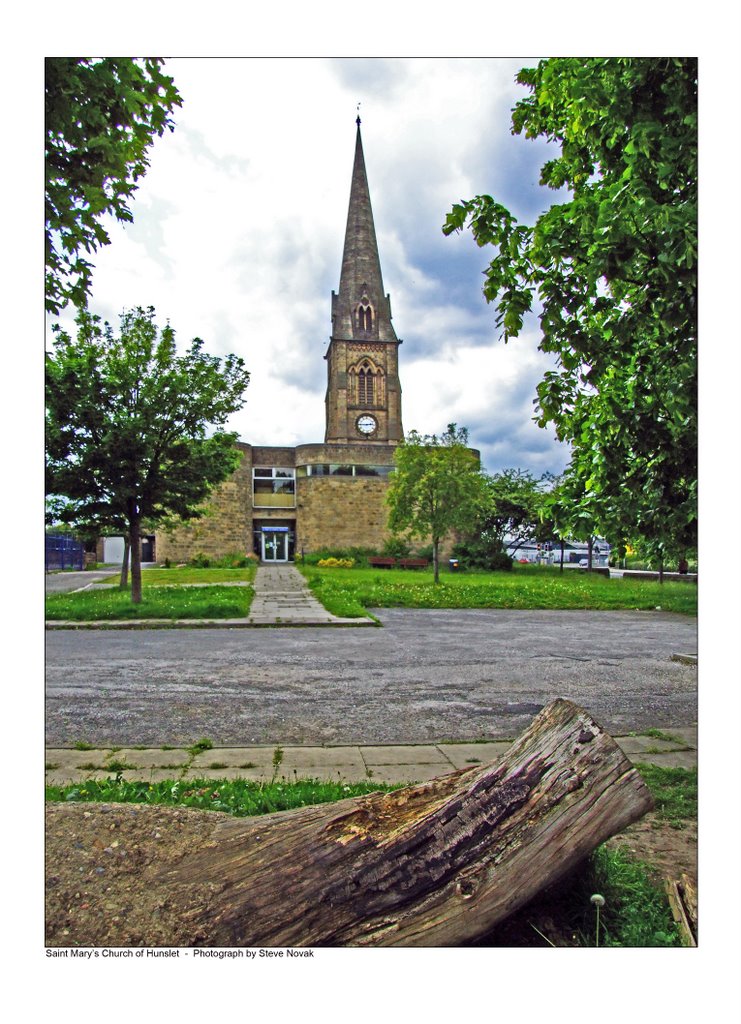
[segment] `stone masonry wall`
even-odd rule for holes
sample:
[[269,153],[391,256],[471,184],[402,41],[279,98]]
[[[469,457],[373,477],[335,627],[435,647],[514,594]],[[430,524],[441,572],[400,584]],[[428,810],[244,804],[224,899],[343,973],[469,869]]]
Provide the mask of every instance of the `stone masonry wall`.
[[302,444],[295,449],[297,465],[308,465],[320,463],[327,463],[373,465],[383,465],[394,466],[394,447],[388,446],[376,446],[369,444],[358,443],[354,444],[317,444]]
[[243,454],[240,464],[234,474],[226,481],[215,489],[208,504],[208,514],[199,520],[184,525],[171,532],[158,531],[156,541],[156,556],[158,561],[184,562],[199,553],[216,559],[232,552],[248,553],[252,551],[252,469],[251,446],[243,444],[237,444]]
[[358,546],[380,549],[389,535],[386,525],[388,511],[384,501],[389,482],[381,478],[357,477],[307,477],[298,479],[297,538],[297,552],[303,548],[307,553],[326,548],[340,548]]

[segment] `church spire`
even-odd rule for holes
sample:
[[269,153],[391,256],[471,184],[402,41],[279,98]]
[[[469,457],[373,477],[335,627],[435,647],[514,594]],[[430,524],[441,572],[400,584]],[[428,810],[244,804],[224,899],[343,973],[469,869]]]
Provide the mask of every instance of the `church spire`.
[[332,444],[396,445],[404,438],[401,417],[401,390],[398,374],[398,340],[391,323],[390,300],[384,291],[369,192],[358,116],[353,170],[339,290],[332,294],[332,333],[326,357],[328,372],[326,399],[326,421],[325,442]]
[[338,294],[333,297],[333,334],[350,339],[357,337],[367,338],[369,332],[380,341],[397,341],[391,322],[390,305],[384,290],[362,144],[360,119],[358,115],[354,162],[339,288]]

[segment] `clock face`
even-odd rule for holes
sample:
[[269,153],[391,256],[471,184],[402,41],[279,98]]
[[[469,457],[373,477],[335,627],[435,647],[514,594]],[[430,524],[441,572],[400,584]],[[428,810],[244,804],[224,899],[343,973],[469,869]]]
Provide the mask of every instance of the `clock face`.
[[370,415],[362,415],[356,422],[357,429],[364,435],[369,435],[375,432],[377,428],[377,423],[374,417]]

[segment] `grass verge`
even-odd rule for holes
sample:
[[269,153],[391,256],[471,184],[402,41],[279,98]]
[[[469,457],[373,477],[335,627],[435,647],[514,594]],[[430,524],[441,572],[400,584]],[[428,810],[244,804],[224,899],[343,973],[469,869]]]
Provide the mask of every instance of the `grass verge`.
[[436,586],[431,572],[366,569],[340,569],[299,566],[316,598],[333,614],[345,617],[357,617],[374,607],[552,609],[593,610],[661,610],[697,615],[697,589],[681,583],[608,578],[600,575],[571,571],[560,573],[557,568],[549,569],[517,566],[510,572],[444,574]]
[[[141,572],[143,588],[174,585],[213,584],[222,583],[253,582],[257,567],[253,566],[238,569],[218,568],[197,568],[184,566],[176,568],[167,568],[145,569]],[[118,576],[94,585],[98,587],[118,587]]]
[[681,828],[686,821],[696,819],[698,811],[698,777],[697,768],[692,769],[665,767],[648,764],[636,764],[637,767],[652,793],[655,801],[655,813],[658,819],[665,821],[674,828]]
[[76,785],[46,787],[46,801],[69,802],[110,802],[182,806],[226,812],[235,816],[248,816],[266,814],[316,804],[332,802],[381,790],[386,792],[402,787],[385,785],[369,781],[356,783],[329,782],[307,779],[260,782],[243,779],[217,781],[206,779],[173,780],[157,782],[129,782],[117,776],[98,781],[90,780]]
[[252,587],[222,587],[211,585],[200,587],[184,587],[170,586],[150,587],[143,591],[141,604],[133,604],[128,590],[123,591],[116,589],[93,590],[48,596],[46,602],[46,619],[53,621],[73,621],[77,622],[146,619],[212,619],[243,618],[247,616],[253,595]]

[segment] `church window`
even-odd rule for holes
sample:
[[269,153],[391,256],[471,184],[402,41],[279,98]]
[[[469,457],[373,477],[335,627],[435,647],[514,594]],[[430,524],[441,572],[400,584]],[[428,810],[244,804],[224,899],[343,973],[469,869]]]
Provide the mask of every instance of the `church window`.
[[373,327],[373,318],[372,309],[368,303],[367,299],[364,299],[362,304],[358,307],[357,314],[357,323],[359,331],[365,333],[371,332]]
[[374,401],[374,375],[371,369],[364,366],[360,371],[358,375],[358,405],[373,405]]
[[360,407],[382,407],[385,402],[385,378],[383,369],[376,366],[371,360],[366,358],[348,370],[348,396],[350,405]]

